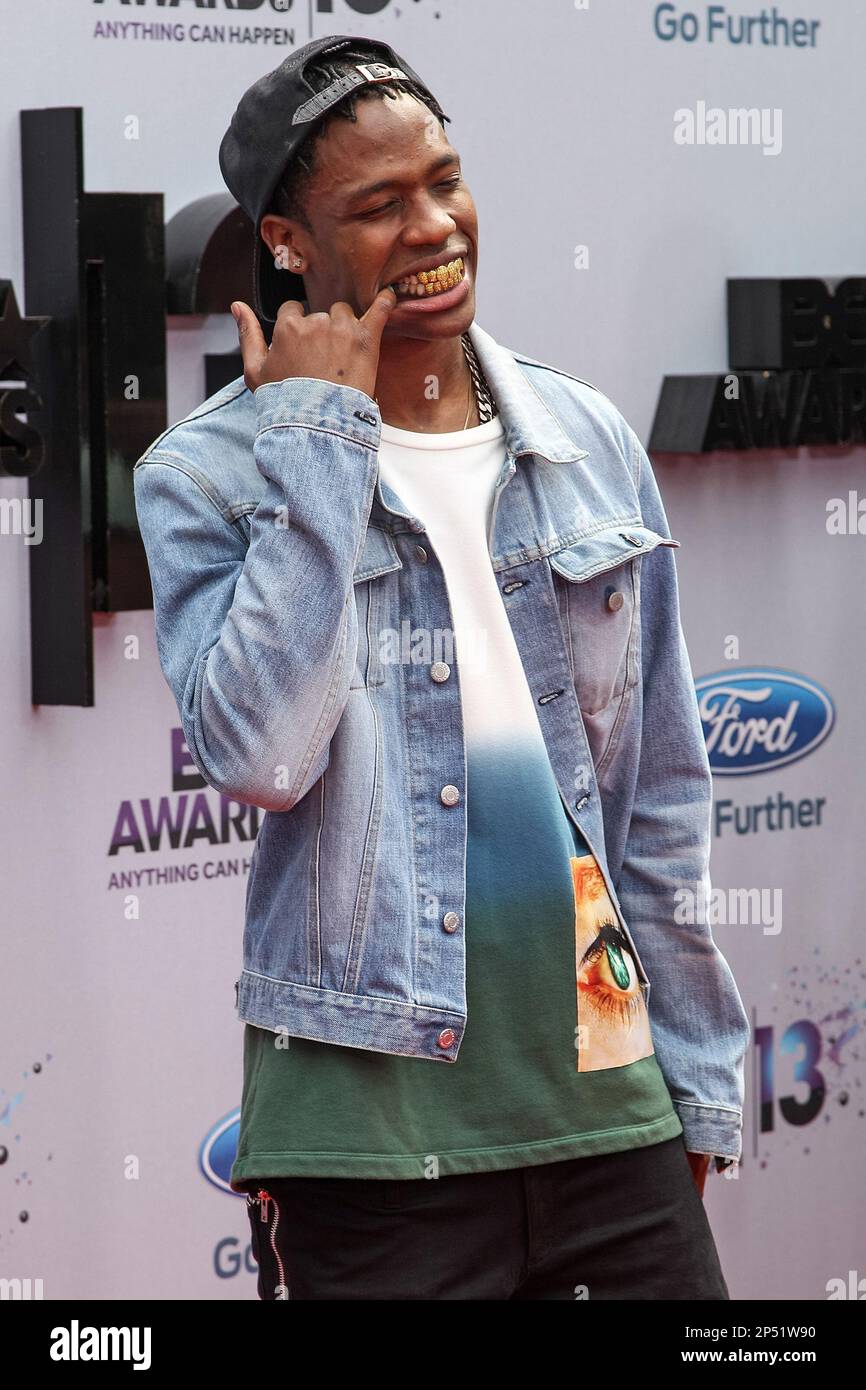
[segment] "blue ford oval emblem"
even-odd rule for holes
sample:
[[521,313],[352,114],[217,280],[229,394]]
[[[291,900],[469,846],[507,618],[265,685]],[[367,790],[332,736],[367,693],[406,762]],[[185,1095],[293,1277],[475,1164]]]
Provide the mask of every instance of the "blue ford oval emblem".
[[771,668],[720,671],[698,679],[695,684],[711,770],[718,775],[741,775],[766,771],[795,761],[813,752],[829,734],[836,718],[831,697],[814,681],[792,672]]
[[199,1153],[200,1168],[205,1177],[222,1191],[235,1195],[230,1186],[230,1174],[236,1153],[239,1134],[240,1111],[236,1109],[214,1125],[203,1141]]

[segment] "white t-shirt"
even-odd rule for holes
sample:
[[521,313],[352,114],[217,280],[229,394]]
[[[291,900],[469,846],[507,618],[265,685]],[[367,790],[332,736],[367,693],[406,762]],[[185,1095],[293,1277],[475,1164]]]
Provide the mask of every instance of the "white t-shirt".
[[[561,918],[560,906],[569,898],[575,912],[574,945],[577,969],[578,1023],[581,1027],[580,1068],[602,1074],[654,1055],[646,1005],[639,992],[637,969],[618,924],[598,866],[564,805],[549,759],[533,697],[499,587],[506,577],[493,571],[488,539],[496,484],[505,463],[504,432],[499,418],[471,429],[443,434],[410,432],[383,423],[379,455],[381,476],[422,524],[443,570],[452,612],[467,755],[466,782],[468,847],[478,931],[484,938],[484,966],[529,977],[539,960],[551,961],[558,950],[553,923]],[[527,941],[519,963],[514,934],[504,943],[502,936],[521,915],[532,924],[534,961]],[[467,908],[467,944],[472,946],[472,902]],[[548,1041],[542,1034],[537,1038],[538,1055],[543,1058]],[[482,917],[493,909],[496,926]],[[661,1102],[670,1119],[670,1097]],[[469,1020],[464,1048],[473,1031]],[[553,1027],[561,1038],[566,1024]],[[552,1091],[548,1110],[556,1110]]]
[[495,487],[505,459],[504,429],[498,416],[490,421],[466,430],[442,433],[411,432],[383,423],[379,455],[380,473],[414,515],[422,521],[443,569],[452,613],[467,747],[520,743],[547,758],[536,710],[490,559],[488,537]]

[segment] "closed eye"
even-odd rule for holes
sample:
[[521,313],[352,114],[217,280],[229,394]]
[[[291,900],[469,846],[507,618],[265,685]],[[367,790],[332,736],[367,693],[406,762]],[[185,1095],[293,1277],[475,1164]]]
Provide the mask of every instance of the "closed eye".
[[373,209],[368,210],[359,214],[359,218],[363,219],[373,217],[386,210],[397,200],[390,200],[389,202]]
[[[392,199],[386,203],[358,214],[359,218],[364,219],[375,217],[386,211],[392,206],[400,200]],[[446,180],[440,182],[436,187],[454,189],[462,182],[462,175],[459,173]]]

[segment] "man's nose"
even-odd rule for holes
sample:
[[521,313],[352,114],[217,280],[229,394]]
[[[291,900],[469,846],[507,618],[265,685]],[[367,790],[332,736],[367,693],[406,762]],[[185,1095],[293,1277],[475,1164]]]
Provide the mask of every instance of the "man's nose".
[[408,237],[413,242],[435,245],[443,243],[456,227],[456,223],[452,214],[431,194],[424,194],[413,200],[407,211],[404,238]]

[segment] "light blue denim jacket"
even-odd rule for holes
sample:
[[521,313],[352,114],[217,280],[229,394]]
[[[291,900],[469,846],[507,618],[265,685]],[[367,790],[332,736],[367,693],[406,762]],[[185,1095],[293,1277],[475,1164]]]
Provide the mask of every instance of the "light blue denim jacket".
[[[247,389],[241,376],[161,435],[135,465],[135,496],[151,573],[159,660],[176,699],[190,754],[208,784],[228,796],[265,809],[248,878],[242,971],[235,986],[238,1017],[260,1027],[331,1043],[455,1064],[466,1025],[465,957],[466,761],[458,667],[385,660],[384,632],[452,630],[446,582],[421,518],[413,516],[378,475],[379,408],[364,391],[310,377]],[[740,1158],[748,1020],[734,978],[706,923],[677,924],[675,893],[709,888],[711,776],[680,618],[672,538],[649,460],[631,428],[604,394],[573,376],[501,346],[475,323],[469,333],[500,412],[507,446],[488,529],[490,554],[564,805],[599,863],[645,988],[656,1054],[691,1151]]]

